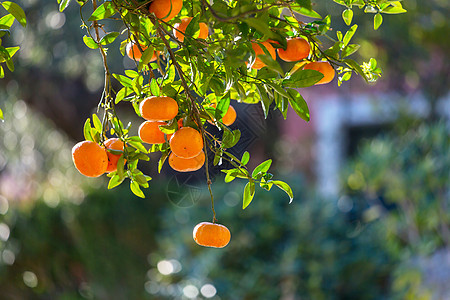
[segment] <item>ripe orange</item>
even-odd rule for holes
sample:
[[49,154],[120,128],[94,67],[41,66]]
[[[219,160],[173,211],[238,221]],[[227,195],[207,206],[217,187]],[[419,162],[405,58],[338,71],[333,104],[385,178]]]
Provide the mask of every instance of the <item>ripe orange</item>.
[[152,96],[145,99],[141,102],[139,107],[141,115],[144,119],[151,121],[163,121],[173,119],[178,113],[178,105],[176,101],[172,98],[163,96]]
[[[234,107],[230,105],[228,108],[227,112],[225,114],[222,119],[223,125],[224,123],[227,127],[228,126],[232,125],[235,121],[237,117],[236,111],[235,111]],[[212,107],[216,108],[216,104],[215,103],[211,105]],[[209,122],[212,124],[212,123],[210,120]]]
[[154,0],[150,4],[149,8],[149,12],[155,14],[157,18],[161,19],[166,22],[171,20],[172,19],[181,11],[183,4],[183,0]]
[[[184,40],[184,34],[186,30],[187,27],[192,19],[192,17],[187,17],[189,18],[183,18],[180,23],[175,24],[173,31],[174,36],[181,42],[185,41]],[[202,39],[206,39],[208,37],[209,31],[208,27],[206,23],[201,22],[199,23],[200,29],[200,30],[198,38]]]
[[[114,154],[108,151],[107,152],[108,160],[108,164],[106,172],[112,172],[117,170],[117,165],[119,158],[123,155],[121,154]],[[106,149],[117,150],[122,150],[123,152],[124,147],[124,143],[118,138],[110,138],[104,142]]]
[[[252,47],[255,52],[256,56],[257,56],[253,65],[252,66],[253,69],[260,69],[266,65],[266,64],[261,61],[258,57],[260,55],[265,55],[265,53],[258,43],[252,43]],[[261,43],[267,50],[270,54],[273,59],[275,60],[276,58],[276,54],[275,50],[270,43],[271,42],[266,41]]]
[[198,155],[202,151],[203,147],[203,140],[202,136],[198,131],[191,127],[183,127],[176,131],[173,135],[170,140],[170,145],[172,152],[176,155],[181,158],[186,158],[184,159],[192,158]]
[[181,158],[177,156],[172,152],[169,157],[169,164],[175,171],[182,172],[190,172],[199,170],[204,164],[205,162],[205,155],[203,151],[201,151],[198,155],[192,158],[187,159]]
[[309,43],[305,39],[298,37],[296,38],[288,39],[287,41],[287,45],[286,50],[281,49],[283,48],[278,48],[277,51],[280,58],[285,61],[289,62],[298,61],[307,58],[310,52],[310,47]]
[[[130,41],[126,46],[126,53],[129,58],[133,60],[139,61],[141,59],[142,55],[142,53],[139,48],[135,42]],[[157,55],[159,55],[159,51],[154,51],[150,61],[151,62],[155,61],[157,59]],[[147,46],[140,44],[142,51],[145,51],[147,48]]]
[[[138,134],[142,141],[149,144],[158,144],[165,143],[166,141],[164,137],[164,134],[159,128],[160,125],[166,125],[166,123],[161,121],[145,121],[140,125],[139,129]],[[168,141],[169,140],[170,136],[167,136]]]
[[199,245],[208,247],[221,248],[225,247],[229,242],[231,238],[231,234],[227,227],[223,225],[214,223],[207,222],[203,222],[196,225],[193,231],[193,237],[196,243]]
[[335,71],[328,61],[320,61],[318,62],[312,62],[305,65],[304,68],[305,69],[315,70],[321,72],[324,76],[320,81],[315,84],[324,84],[328,83],[332,81],[335,75]]
[[108,165],[108,158],[107,151],[102,147],[96,143],[91,141],[83,141],[76,144],[72,149],[72,158],[75,166],[80,173],[86,176],[91,177],[97,177],[101,175],[106,172]]
[[[133,60],[139,61],[141,59],[142,55],[142,53],[139,48],[137,44],[131,41],[127,43],[126,48],[126,53],[129,58]],[[141,44],[140,46],[142,50],[143,51],[144,51],[148,48],[146,46]]]

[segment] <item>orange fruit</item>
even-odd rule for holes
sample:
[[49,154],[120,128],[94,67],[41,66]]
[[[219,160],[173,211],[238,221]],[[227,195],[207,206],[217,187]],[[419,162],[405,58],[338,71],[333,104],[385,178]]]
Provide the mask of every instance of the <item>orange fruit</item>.
[[[185,41],[184,40],[184,34],[186,30],[187,27],[192,19],[192,17],[187,17],[189,18],[183,18],[180,23],[175,24],[173,31],[174,36],[181,42]],[[208,27],[206,23],[200,22],[199,25],[200,29],[198,38],[202,39],[206,39],[208,37],[209,31]]]
[[[141,139],[144,143],[153,144],[158,144],[165,143],[166,141],[164,134],[159,128],[160,125],[166,125],[166,123],[161,121],[144,121],[140,126],[138,132],[138,134]],[[169,134],[166,139],[169,140]]]
[[325,61],[320,61],[318,62],[312,62],[305,65],[304,68],[305,69],[315,70],[321,72],[324,76],[320,81],[315,84],[324,84],[328,83],[332,81],[335,75],[335,71],[329,62]]
[[229,242],[231,238],[231,234],[227,227],[223,225],[215,223],[203,222],[196,225],[193,231],[193,237],[196,243],[199,245],[208,247],[221,248],[225,247]]
[[[126,53],[129,58],[133,60],[139,61],[140,60],[142,56],[142,52],[140,50],[138,46],[135,42],[130,41],[130,42],[127,43],[126,48]],[[142,51],[144,51],[148,48],[144,45],[140,44]]]
[[[252,47],[255,53],[256,57],[254,64],[252,66],[253,69],[260,69],[265,66],[267,65],[261,61],[258,57],[260,55],[265,55],[264,51],[259,44],[255,43],[252,43]],[[266,41],[261,43],[267,50],[270,54],[273,59],[275,60],[276,58],[276,54],[275,50],[272,46],[268,41]]]
[[154,13],[157,18],[161,19],[166,22],[169,21],[175,17],[181,10],[183,5],[183,1],[181,0],[154,0],[150,3],[149,10],[150,13]]
[[[117,170],[117,165],[119,158],[123,155],[121,154],[114,154],[108,151],[107,152],[108,160],[108,164],[106,172],[112,172]],[[117,150],[122,150],[123,152],[124,147],[124,143],[118,138],[110,138],[104,142],[106,149]]]
[[98,177],[105,173],[107,169],[108,165],[108,158],[107,151],[102,147],[96,143],[91,141],[83,141],[76,144],[72,149],[72,158],[75,166],[78,171],[82,174],[89,177]]
[[[139,48],[134,42],[130,41],[126,46],[126,53],[129,58],[133,60],[139,61],[141,59],[142,55],[142,53]],[[154,51],[150,61],[151,62],[155,61],[157,59],[157,55],[159,55],[159,51]],[[145,51],[147,48],[147,46],[140,44],[142,51]]]
[[172,152],[176,155],[181,158],[186,158],[184,159],[192,158],[198,155],[202,151],[203,147],[203,140],[202,136],[200,132],[191,127],[183,127],[176,131],[173,135],[170,140],[170,145]]
[[[235,110],[233,106],[229,105],[227,112],[225,114],[222,119],[223,125],[224,123],[227,127],[228,126],[232,125],[235,121],[237,117],[236,111]],[[212,107],[216,108],[216,104],[215,103],[211,105]],[[210,120],[209,122],[212,124],[212,123]]]
[[178,157],[172,152],[169,157],[169,164],[175,171],[182,172],[190,172],[199,170],[204,164],[205,162],[205,155],[203,151],[201,151],[198,155],[192,158],[187,159]]
[[178,105],[176,101],[172,98],[163,96],[152,96],[145,99],[141,102],[139,107],[141,115],[144,119],[151,121],[163,121],[173,119],[178,113]]
[[286,50],[281,49],[283,48],[278,48],[277,51],[280,58],[285,61],[290,62],[299,61],[303,59],[307,58],[310,52],[310,47],[309,43],[305,39],[298,37],[296,38],[288,39],[287,41],[287,45]]

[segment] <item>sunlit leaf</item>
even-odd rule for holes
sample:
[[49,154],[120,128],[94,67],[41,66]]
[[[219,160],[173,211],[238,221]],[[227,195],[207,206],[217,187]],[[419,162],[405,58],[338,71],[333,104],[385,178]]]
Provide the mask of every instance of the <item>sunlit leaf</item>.
[[26,23],[26,18],[25,14],[23,10],[18,4],[9,1],[5,1],[1,3],[4,8],[11,14],[12,14],[17,21],[24,27],[26,27],[27,21]]
[[250,204],[253,199],[255,192],[255,185],[254,181],[251,181],[247,183],[244,189],[243,198],[243,209],[245,209]]

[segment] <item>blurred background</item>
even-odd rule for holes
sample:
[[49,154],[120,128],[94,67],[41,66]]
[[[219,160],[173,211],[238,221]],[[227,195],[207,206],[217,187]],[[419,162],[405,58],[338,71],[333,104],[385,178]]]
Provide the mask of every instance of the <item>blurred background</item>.
[[[354,22],[360,25],[354,40],[362,46],[355,58],[360,61],[375,57],[385,73],[376,85],[368,85],[355,76],[338,89],[336,83],[301,90],[311,110],[311,123],[306,123],[290,111],[288,121],[275,112],[265,119],[259,106],[233,103],[238,112],[238,121],[232,126],[242,131],[242,141],[231,150],[239,156],[247,149],[251,154],[250,166],[255,166],[269,157],[274,159],[272,172],[293,186],[295,198],[292,204],[284,193],[275,189],[268,192],[258,190],[252,203],[244,212],[241,207],[243,183],[224,184],[219,168],[215,168],[213,185],[219,222],[226,225],[232,233],[231,243],[223,250],[198,247],[192,239],[192,229],[198,223],[212,218],[204,171],[181,175],[173,173],[166,164],[161,175],[156,175],[157,157],[140,168],[154,177],[144,199],[135,198],[126,185],[108,191],[106,178],[86,179],[76,171],[71,160],[71,147],[82,138],[83,121],[95,111],[103,84],[103,70],[99,53],[83,45],[78,6],[74,3],[63,13],[58,12],[56,1],[16,0],[26,11],[29,26],[24,29],[16,25],[11,36],[3,38],[2,44],[22,46],[15,60],[16,70],[0,81],[0,106],[5,114],[5,122],[0,123],[0,299],[397,299],[450,299],[450,74],[449,3],[445,0],[404,0],[403,5],[409,12],[403,15],[385,15],[379,31],[373,31],[373,15],[355,12]],[[343,8],[332,1],[317,1],[315,8],[323,16],[330,14],[333,19],[333,30],[347,30],[340,16]],[[108,53],[112,72],[121,74],[134,63],[112,46]],[[140,122],[126,103],[120,106],[119,117],[131,122],[136,133]]]

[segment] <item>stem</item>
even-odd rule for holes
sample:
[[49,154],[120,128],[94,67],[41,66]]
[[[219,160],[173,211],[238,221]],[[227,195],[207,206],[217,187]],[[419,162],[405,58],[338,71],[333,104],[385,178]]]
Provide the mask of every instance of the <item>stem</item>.
[[211,187],[212,182],[211,181],[209,171],[209,161],[207,153],[207,141],[205,136],[206,134],[203,126],[199,117],[200,112],[197,106],[196,100],[194,98],[190,93],[190,89],[186,81],[184,73],[176,59],[175,55],[168,42],[164,35],[164,32],[157,20],[154,17],[150,16],[151,21],[157,28],[158,34],[168,51],[173,64],[175,67],[180,77],[181,82],[187,96],[190,101],[190,109],[192,113],[194,121],[197,125],[199,129],[202,136],[203,142],[203,150],[205,154],[205,168],[207,180],[208,189],[210,193],[213,215],[213,224],[216,220],[216,215],[214,207],[214,200]]

